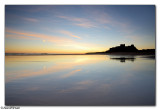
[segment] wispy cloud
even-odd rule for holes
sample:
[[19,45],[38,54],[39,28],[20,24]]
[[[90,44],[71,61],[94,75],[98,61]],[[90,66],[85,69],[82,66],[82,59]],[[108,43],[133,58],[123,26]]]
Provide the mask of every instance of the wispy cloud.
[[81,85],[89,85],[93,83],[93,81],[91,80],[87,80],[79,82],[76,84]]
[[[97,11],[88,12],[89,16],[87,16],[84,18],[81,17],[81,18],[76,17],[72,16],[57,16],[57,17],[70,21],[72,25],[74,25],[86,28],[103,28],[109,30],[113,29],[117,31],[118,32],[126,34],[134,33],[132,32],[134,31],[128,20],[122,19],[121,18],[119,19],[115,18],[109,14],[105,12],[96,10]],[[97,16],[98,14],[98,18]]]
[[[91,43],[84,43],[75,41],[71,39],[59,36],[54,36],[43,34],[36,33],[23,31],[11,29],[10,28],[6,28],[5,32],[6,32],[5,34],[7,38],[19,39],[30,40],[39,40],[47,42],[50,42],[56,44],[57,47],[62,48],[63,48],[63,52],[64,51],[67,49],[71,51],[73,52],[71,53],[76,52],[76,53],[78,52],[82,53],[86,52],[90,52],[99,50],[99,51],[101,50],[102,51],[106,49],[103,47],[103,45]],[[71,37],[80,38],[79,36],[74,35],[70,32],[66,31],[61,31],[65,34],[67,34],[71,36]]]
[[[131,29],[131,25],[130,25],[128,20],[126,19],[122,19],[120,18],[118,19],[112,16],[108,13],[103,11],[99,11],[98,10],[91,12],[91,16],[90,17],[97,23],[99,24],[96,24],[108,30],[112,29],[117,30],[117,32],[127,33],[127,34],[132,32],[133,30]],[[97,16],[98,14],[98,18]]]
[[58,17],[69,21],[73,22],[73,25],[76,25],[81,27],[90,28],[97,27],[95,23],[88,19],[84,18],[71,17],[67,16],[56,16]]
[[22,18],[26,21],[33,22],[39,22],[39,20],[34,18]]
[[[65,47],[65,50],[67,46],[68,48],[66,49],[71,49],[72,51],[81,52],[96,51],[97,49],[100,50],[100,49],[102,50],[104,49],[103,46],[102,46],[98,44],[89,43],[85,43],[77,42],[71,39],[58,36],[53,36],[42,34],[30,32],[26,32],[18,30],[8,29],[8,27],[6,30],[6,34],[5,34],[7,38],[19,39],[30,40],[39,40],[43,41],[45,40],[47,42],[51,42],[55,44],[57,44],[55,45],[62,48]],[[78,36],[76,36],[71,33],[67,31],[61,31],[64,33],[76,38],[81,38]]]
[[79,23],[75,23],[75,25],[87,28],[90,28],[97,27],[94,23],[88,22],[81,22]]
[[8,34],[4,35],[7,37],[5,38],[10,38],[19,39],[23,39],[34,40],[34,38],[28,37],[21,35]]
[[39,22],[40,20],[40,19],[33,17],[28,17],[14,14],[7,14],[6,18],[12,18],[13,22],[15,20],[22,21],[27,22],[25,21],[30,22]]
[[27,38],[25,39],[30,39],[34,38],[49,41],[47,42],[60,43],[69,43],[74,42],[72,40],[65,38],[57,36],[52,36],[43,34],[28,32],[24,32],[16,30],[8,29],[6,29],[6,37],[8,37],[15,38],[15,36],[19,36],[17,38],[22,39]]
[[75,21],[80,22],[87,21],[87,19],[83,18],[72,17],[66,16],[57,16],[57,17],[65,19],[71,21]]
[[79,38],[80,40],[81,37],[74,35],[70,32],[65,30],[63,30],[59,31],[59,32],[72,37]]

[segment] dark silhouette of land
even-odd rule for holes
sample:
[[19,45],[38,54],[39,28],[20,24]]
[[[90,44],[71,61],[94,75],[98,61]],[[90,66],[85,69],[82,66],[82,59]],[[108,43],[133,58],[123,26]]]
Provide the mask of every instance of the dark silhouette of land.
[[133,44],[130,46],[125,46],[125,44],[120,44],[120,46],[113,47],[111,48],[107,51],[105,52],[138,52],[138,50]]
[[129,46],[125,46],[125,44],[120,44],[120,46],[113,47],[106,51],[102,52],[90,52],[85,54],[106,54],[111,55],[109,54],[113,55],[111,54],[115,55],[113,54],[118,55],[155,55],[155,49],[146,49],[138,50],[133,44]]

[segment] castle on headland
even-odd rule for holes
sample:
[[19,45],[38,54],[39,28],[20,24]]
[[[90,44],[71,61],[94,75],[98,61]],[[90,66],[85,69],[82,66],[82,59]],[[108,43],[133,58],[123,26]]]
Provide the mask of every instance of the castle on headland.
[[135,44],[133,44],[129,46],[125,46],[125,44],[120,44],[120,46],[113,47],[111,48],[107,51],[105,52],[137,52],[139,50],[133,45]]
[[120,44],[120,46],[113,47],[106,51],[100,52],[90,52],[85,54],[124,54],[122,55],[126,54],[130,55],[128,54],[135,55],[155,55],[155,49],[146,49],[138,50],[134,45],[134,44],[129,45],[131,46],[125,46],[125,44]]

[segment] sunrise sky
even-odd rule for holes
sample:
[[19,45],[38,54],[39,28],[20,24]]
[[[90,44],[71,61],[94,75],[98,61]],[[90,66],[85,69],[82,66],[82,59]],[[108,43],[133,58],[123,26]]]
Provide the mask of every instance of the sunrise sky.
[[108,6],[100,5],[99,6],[95,5],[91,6],[85,5],[64,5],[66,6],[58,5],[57,6],[51,5],[46,6],[40,5],[31,5],[26,6],[18,5],[20,6],[10,5],[6,5],[5,8],[5,52],[8,53],[79,53],[94,52],[105,51],[114,46],[124,43],[128,45],[134,44],[138,49],[155,49],[155,6],[151,5],[141,6],[143,5],[131,6],[133,5],[120,6],[112,5]]

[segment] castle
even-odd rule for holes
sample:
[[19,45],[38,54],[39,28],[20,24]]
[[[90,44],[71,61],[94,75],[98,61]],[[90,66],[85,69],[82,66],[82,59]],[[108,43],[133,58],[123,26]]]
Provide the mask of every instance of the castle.
[[85,54],[130,54],[134,55],[132,54],[137,55],[155,55],[155,49],[146,49],[138,50],[134,45],[134,44],[129,45],[131,46],[125,46],[125,44],[120,44],[120,46],[113,47],[106,51],[100,52],[90,52]]
[[105,52],[137,52],[138,50],[133,44],[129,46],[125,46],[125,44],[120,44],[120,46],[113,47],[111,48],[107,51]]

